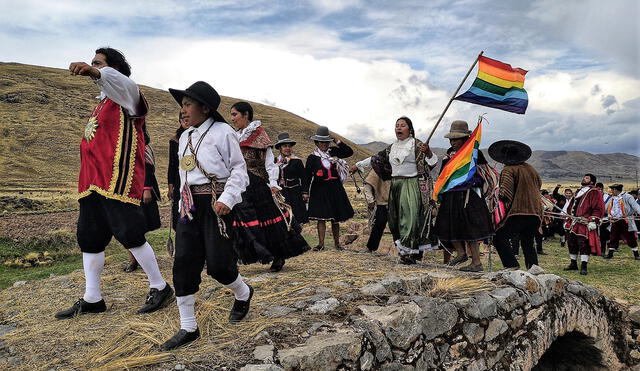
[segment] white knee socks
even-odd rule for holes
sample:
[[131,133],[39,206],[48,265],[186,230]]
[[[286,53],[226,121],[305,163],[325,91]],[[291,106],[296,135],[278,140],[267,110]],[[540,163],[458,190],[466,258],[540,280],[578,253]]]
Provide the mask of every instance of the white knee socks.
[[104,267],[105,259],[104,251],[99,253],[83,253],[83,266],[85,277],[85,293],[83,297],[84,300],[89,303],[94,303],[99,302],[102,298],[100,289],[101,281],[100,277]]
[[584,262],[588,262],[589,258],[589,255],[580,255],[581,261]]
[[194,332],[197,328],[197,324],[195,314],[195,295],[191,295],[176,297],[180,318],[180,328],[185,330],[188,332]]
[[245,301],[249,299],[250,292],[248,286],[242,279],[241,275],[239,273],[236,280],[230,284],[224,286],[232,290],[234,293],[236,299],[241,301]]
[[141,246],[129,249],[148,277],[150,288],[154,288],[160,290],[164,289],[166,287],[166,283],[162,276],[153,250],[149,243],[147,241]]

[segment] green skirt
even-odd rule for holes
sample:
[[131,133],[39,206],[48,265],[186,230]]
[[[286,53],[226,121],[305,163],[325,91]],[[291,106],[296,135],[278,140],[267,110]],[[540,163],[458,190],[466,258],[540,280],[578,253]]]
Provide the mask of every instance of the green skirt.
[[403,251],[399,249],[402,255],[409,253],[417,253],[420,247],[426,244],[427,240],[426,236],[422,236],[426,215],[421,200],[418,182],[418,178],[392,178],[388,204],[388,218],[389,228],[395,241],[399,241],[402,246],[416,252]]

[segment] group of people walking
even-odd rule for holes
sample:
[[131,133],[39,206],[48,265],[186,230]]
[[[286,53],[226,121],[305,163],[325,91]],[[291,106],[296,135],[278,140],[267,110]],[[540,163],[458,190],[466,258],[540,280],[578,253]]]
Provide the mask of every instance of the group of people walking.
[[[470,178],[443,193],[438,200],[432,199],[433,183],[431,172],[439,160],[428,144],[416,139],[412,121],[403,115],[394,122],[395,141],[376,155],[349,166],[344,159],[353,155],[351,147],[330,135],[328,128],[321,126],[311,138],[316,147],[304,162],[292,151],[297,142],[287,133],[279,133],[274,144],[248,102],[235,102],[229,111],[232,127],[218,111],[221,99],[215,88],[200,80],[185,89],[168,89],[180,108],[179,125],[169,143],[168,197],[172,200],[172,225],[175,230],[175,254],[173,264],[173,288],[163,279],[154,252],[144,236],[147,231],[159,227],[159,218],[140,207],[160,198],[153,171],[155,164],[144,122],[149,106],[130,76],[130,67],[122,54],[113,48],[99,48],[91,64],[72,62],[68,70],[74,75],[90,76],[101,90],[98,104],[91,114],[80,145],[81,163],[79,179],[80,207],[77,231],[86,281],[84,296],[69,308],[55,314],[62,320],[82,314],[104,312],[107,307],[101,295],[100,277],[104,264],[104,249],[114,236],[132,255],[129,267],[139,264],[149,279],[150,291],[139,313],[151,313],[169,304],[175,294],[180,320],[180,330],[160,346],[164,350],[174,349],[200,337],[195,314],[195,299],[205,264],[207,274],[232,291],[235,298],[228,321],[241,321],[248,313],[254,289],[242,279],[238,264],[271,263],[270,271],[279,272],[287,260],[311,249],[301,234],[301,224],[317,221],[318,243],[313,250],[327,249],[325,236],[330,222],[334,247],[340,251],[340,224],[355,216],[343,184],[351,172],[364,171],[373,219],[367,249],[376,251],[387,223],[402,263],[415,264],[426,250],[442,248],[457,255],[445,254],[445,264],[458,265],[471,258],[471,263],[461,270],[481,272],[479,243],[493,238],[504,267],[520,267],[510,246],[517,235],[522,243],[527,268],[538,262],[533,239],[541,224],[543,215],[539,194],[541,179],[535,170],[525,162],[532,152],[523,142],[501,141],[489,147],[489,156],[505,165],[499,180],[499,201],[487,202],[492,192],[491,169],[480,151],[476,160],[479,170]],[[574,270],[577,254],[588,255],[592,217],[600,218],[604,210],[601,192],[595,197],[589,184],[567,203],[568,211],[579,218],[570,223],[567,240]],[[442,161],[441,171],[472,134],[465,121],[454,121],[445,137],[451,145]],[[613,203],[608,212],[614,215],[627,207],[624,203]],[[614,231],[623,235],[621,223]],[[591,204],[602,211],[593,213]]]

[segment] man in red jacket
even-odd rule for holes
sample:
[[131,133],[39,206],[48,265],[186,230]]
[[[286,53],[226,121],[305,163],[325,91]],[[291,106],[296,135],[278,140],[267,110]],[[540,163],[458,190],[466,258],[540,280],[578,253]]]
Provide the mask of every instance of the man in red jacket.
[[574,270],[578,270],[577,261],[578,254],[580,254],[581,261],[580,274],[585,276],[588,272],[587,267],[590,254],[601,255],[600,250],[600,243],[598,233],[598,225],[604,214],[604,205],[602,193],[595,187],[596,179],[596,175],[589,174],[585,174],[581,182],[582,187],[569,202],[567,212],[572,217],[567,219],[565,227],[568,233],[567,242],[571,263],[563,270],[567,271]]
[[153,249],[145,239],[146,221],[140,204],[143,192],[145,176],[145,146],[143,128],[148,107],[135,82],[129,78],[131,69],[123,54],[113,48],[98,48],[90,65],[83,62],[72,62],[68,68],[72,75],[87,76],[100,88],[99,102],[90,115],[80,145],[80,169],[78,186],[80,210],[77,226],[77,242],[83,254],[83,265],[85,277],[85,294],[68,309],[59,312],[54,316],[59,319],[66,319],[86,313],[97,313],[107,311],[100,289],[102,272],[105,260],[104,250],[113,237],[132,253],[147,275],[150,286],[150,291],[144,304],[137,313],[147,313],[155,311],[168,304],[173,296],[173,290],[162,277]]

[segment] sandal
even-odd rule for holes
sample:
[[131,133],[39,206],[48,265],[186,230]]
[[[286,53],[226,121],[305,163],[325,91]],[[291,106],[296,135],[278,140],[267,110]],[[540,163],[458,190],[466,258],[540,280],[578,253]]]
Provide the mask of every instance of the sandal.
[[481,272],[483,271],[483,267],[482,264],[474,265],[470,265],[472,264],[465,266],[460,268],[460,271],[471,272]]
[[469,259],[468,255],[464,254],[466,255],[456,257],[447,264],[449,266],[454,266],[462,263],[467,261]]

